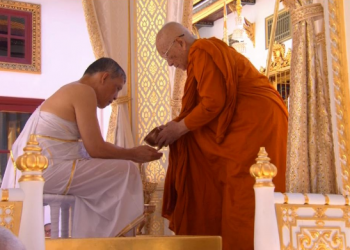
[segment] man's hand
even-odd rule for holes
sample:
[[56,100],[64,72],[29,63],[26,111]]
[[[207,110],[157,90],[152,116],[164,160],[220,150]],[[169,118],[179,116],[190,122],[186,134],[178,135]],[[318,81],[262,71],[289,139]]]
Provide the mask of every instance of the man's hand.
[[163,153],[158,152],[157,150],[149,146],[145,145],[141,146],[140,146],[130,149],[133,150],[133,154],[132,161],[139,163],[143,163],[152,161],[160,159],[162,157]]
[[160,126],[159,129],[161,130],[156,140],[156,144],[157,144],[159,149],[163,147],[163,146],[167,146],[175,141],[181,137],[181,136],[189,131],[184,122],[184,119],[179,122],[172,121],[164,125]]

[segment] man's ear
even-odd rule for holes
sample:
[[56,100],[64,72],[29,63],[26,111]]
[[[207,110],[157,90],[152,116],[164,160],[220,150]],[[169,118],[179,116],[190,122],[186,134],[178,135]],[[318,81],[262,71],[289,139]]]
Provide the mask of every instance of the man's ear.
[[109,76],[109,72],[103,72],[100,79],[101,79],[101,83],[104,83],[105,81]]

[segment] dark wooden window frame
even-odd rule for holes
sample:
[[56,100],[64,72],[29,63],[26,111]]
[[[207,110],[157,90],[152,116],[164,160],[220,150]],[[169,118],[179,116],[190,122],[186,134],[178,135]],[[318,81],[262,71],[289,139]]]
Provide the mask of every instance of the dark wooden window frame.
[[[36,109],[39,105],[40,106],[44,99],[23,98],[9,97],[1,97],[0,95],[0,112],[12,112],[29,113],[33,113]],[[0,154],[6,154],[10,152],[11,151],[7,150],[0,149]]]
[[[10,71],[41,74],[41,6],[37,4],[28,3],[15,1],[0,1],[0,13],[10,13],[14,16],[21,15],[17,17],[24,16],[27,18],[31,15],[31,21],[26,22],[26,25],[29,25],[26,35],[31,36],[25,39],[30,41],[31,45],[25,50],[26,55],[29,55],[25,59],[15,58],[10,58],[2,56],[0,58],[0,70],[6,71]],[[8,35],[3,36],[1,35],[0,37],[8,37]]]
[[[3,15],[7,17],[7,28],[8,34],[0,34],[0,38],[7,38],[7,47],[8,51],[7,56],[0,56],[0,61],[5,62],[12,63],[31,64],[32,58],[32,16],[31,12],[27,12],[11,10],[3,8],[0,8],[0,15]],[[25,57],[23,58],[11,57],[11,48],[12,46],[11,39],[15,39],[24,40],[25,52]],[[11,34],[11,17],[23,18],[25,20],[24,29],[24,36],[16,36]]]

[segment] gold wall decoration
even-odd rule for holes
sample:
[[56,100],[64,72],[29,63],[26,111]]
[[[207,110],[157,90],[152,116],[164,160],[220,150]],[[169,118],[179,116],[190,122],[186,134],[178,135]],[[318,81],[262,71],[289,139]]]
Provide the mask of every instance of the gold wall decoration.
[[[286,53],[285,49],[285,45],[280,43],[275,43],[273,47],[272,53],[273,57],[272,56],[272,61],[270,64],[270,71],[269,75],[273,74],[277,71],[283,70],[285,67],[285,69],[289,69],[291,61],[291,58],[292,52],[290,48]],[[261,67],[260,70],[261,73],[265,73],[267,68]]]
[[350,154],[350,126],[349,122],[350,116],[350,111],[349,82],[347,69],[348,69],[346,54],[347,44],[345,33],[345,28],[343,0],[328,0],[329,21],[330,43],[331,58],[330,58],[332,67],[333,77],[334,95],[335,103],[337,131],[339,150],[340,164],[342,180],[342,184],[340,188],[343,195],[350,195],[350,180],[349,175],[350,171],[350,167],[348,158]]
[[5,202],[1,201],[0,204],[0,226],[2,226],[8,229],[14,234],[18,236],[21,218],[22,211],[22,207],[23,203],[21,201],[11,202]]
[[[135,121],[136,127],[136,140],[138,144],[143,144],[144,137],[155,127],[168,122],[171,118],[170,99],[170,87],[167,62],[159,56],[155,45],[156,35],[165,23],[167,10],[167,0],[138,0],[134,2],[134,9],[136,10],[135,19],[134,34],[136,38],[135,51],[136,56],[134,76],[136,85],[135,87],[137,103],[136,112],[137,117]],[[168,164],[168,148],[162,149],[164,155],[160,160],[151,162],[147,164],[143,164],[143,168],[144,177],[146,181],[158,183],[158,188],[152,195],[151,204],[156,204],[156,211],[151,215],[149,227],[147,233],[154,235],[164,235],[164,220],[161,216],[162,196],[162,190]]]
[[281,250],[328,249],[350,249],[346,239],[350,236],[349,209],[348,205],[305,205],[283,204],[276,204],[276,211],[280,241]]
[[0,0],[0,8],[15,11],[30,13],[32,19],[31,26],[32,32],[30,54],[31,52],[31,62],[29,63],[25,62],[25,63],[10,62],[0,61],[0,70],[6,71],[10,71],[30,73],[34,73],[38,74],[41,73],[41,6],[38,4],[27,3],[23,2],[3,0]]
[[[136,48],[136,56],[135,65],[137,80],[136,92],[137,100],[137,138],[138,144],[143,144],[143,138],[155,127],[167,123],[170,119],[170,91],[168,71],[168,67],[166,61],[159,56],[155,46],[156,35],[165,23],[166,18],[167,0],[152,0],[144,1],[138,0],[136,3],[136,22],[135,29],[137,41]],[[148,181],[157,182],[163,185],[165,177],[166,169],[168,161],[166,152],[163,157],[158,161],[154,161],[145,165],[145,176]],[[163,151],[168,151],[166,147]]]
[[253,43],[253,47],[255,47],[255,23],[253,23],[249,22],[246,18],[244,18],[244,22],[243,27],[248,37],[252,42]]

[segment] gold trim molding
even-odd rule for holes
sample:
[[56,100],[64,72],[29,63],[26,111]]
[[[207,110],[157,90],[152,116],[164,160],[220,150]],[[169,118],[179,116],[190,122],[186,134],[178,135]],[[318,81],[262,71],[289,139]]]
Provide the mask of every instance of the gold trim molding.
[[225,1],[226,1],[226,5],[232,2],[233,0],[219,0],[214,3],[200,11],[194,14],[193,13],[192,22],[193,24],[196,23],[202,19],[213,13],[221,8],[223,8]]
[[350,181],[349,177],[350,169],[349,163],[347,157],[350,153],[349,147],[350,141],[350,128],[349,119],[350,115],[349,104],[350,106],[349,90],[348,70],[347,61],[345,27],[344,13],[343,0],[328,0],[330,41],[331,61],[333,76],[334,95],[337,125],[337,131],[339,148],[339,152],[342,181],[342,195],[350,195]]
[[10,71],[30,73],[41,74],[41,7],[39,4],[35,4],[22,2],[4,0],[0,0],[0,8],[2,8],[17,11],[28,12],[32,12],[32,46],[31,50],[32,56],[32,60],[30,64],[13,63],[9,62],[4,62],[0,61],[0,70],[5,71]]

